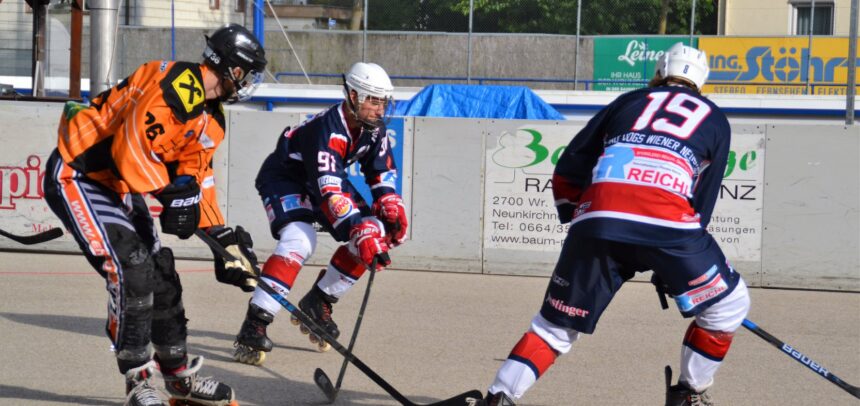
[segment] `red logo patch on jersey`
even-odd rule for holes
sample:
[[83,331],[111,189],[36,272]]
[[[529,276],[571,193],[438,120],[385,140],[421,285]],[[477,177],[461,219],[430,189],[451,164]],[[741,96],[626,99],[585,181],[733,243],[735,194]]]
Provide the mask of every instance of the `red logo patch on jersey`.
[[351,214],[353,210],[353,202],[349,198],[342,195],[337,195],[337,194],[330,197],[328,202],[330,212],[334,217],[340,219],[345,217]]

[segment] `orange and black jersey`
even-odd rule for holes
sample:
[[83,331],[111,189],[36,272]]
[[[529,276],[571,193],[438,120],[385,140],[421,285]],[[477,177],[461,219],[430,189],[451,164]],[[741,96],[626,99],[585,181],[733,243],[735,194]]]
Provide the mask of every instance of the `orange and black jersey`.
[[212,162],[215,151],[225,136],[225,120],[221,104],[216,100],[206,102],[202,77],[207,67],[196,63],[160,61],[150,61],[139,68],[122,82],[93,99],[90,106],[66,104],[59,128],[58,150],[66,164],[118,193],[143,193],[157,191],[169,184],[178,175],[194,175],[202,190],[200,227],[224,224],[223,217],[217,204]]

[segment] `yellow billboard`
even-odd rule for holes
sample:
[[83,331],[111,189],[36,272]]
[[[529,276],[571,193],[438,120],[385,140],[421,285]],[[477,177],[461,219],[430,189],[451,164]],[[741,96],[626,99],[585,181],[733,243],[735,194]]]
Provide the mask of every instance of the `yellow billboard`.
[[[845,95],[847,86],[848,58],[848,38],[813,38],[811,58],[808,38],[792,37],[735,37],[711,38],[701,37],[699,41],[699,48],[707,53],[711,70],[708,81],[703,90],[706,93],[788,94]],[[811,92],[807,94],[807,80],[810,85]],[[860,59],[856,65],[860,69]]]

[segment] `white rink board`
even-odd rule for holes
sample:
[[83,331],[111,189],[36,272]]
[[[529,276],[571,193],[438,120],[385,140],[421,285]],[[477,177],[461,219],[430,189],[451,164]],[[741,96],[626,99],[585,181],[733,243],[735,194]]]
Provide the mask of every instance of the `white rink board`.
[[[530,129],[540,133],[550,161],[553,153],[580,129],[585,121],[548,122],[544,121],[416,118],[404,122],[403,187],[411,222],[410,240],[391,254],[397,268],[439,271],[512,274],[549,276],[561,250],[540,240],[520,247],[492,236],[514,236],[522,231],[533,239],[552,232],[551,190],[545,187],[553,166],[543,161],[529,167],[529,157],[500,147],[528,145]],[[733,125],[734,170],[726,180],[712,220],[715,236],[729,258],[752,286],[766,286],[860,291],[860,250],[858,150],[860,128],[829,124],[773,125],[729,118]],[[61,104],[34,102],[0,102],[0,119],[5,125],[0,163],[0,229],[24,235],[59,224],[40,196],[33,166],[43,165],[55,142]],[[305,113],[281,113],[228,109],[228,138],[215,156],[216,177],[220,204],[230,225],[245,225],[256,239],[259,257],[266,258],[274,246],[253,182],[261,161],[274,147],[274,138],[286,125],[306,119]],[[185,257],[211,258],[210,251],[197,240],[179,241],[164,235],[164,242]],[[0,238],[0,249],[78,251],[68,236],[49,243],[26,247]],[[311,264],[325,264],[336,243],[322,232]],[[518,212],[534,212],[550,230],[522,224],[536,220]],[[510,214],[493,213],[493,206],[518,206],[504,209]]]

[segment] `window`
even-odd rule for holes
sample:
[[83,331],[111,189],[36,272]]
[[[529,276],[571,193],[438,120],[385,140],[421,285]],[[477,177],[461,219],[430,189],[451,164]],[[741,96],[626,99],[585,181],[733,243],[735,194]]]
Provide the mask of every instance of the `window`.
[[812,2],[798,3],[794,3],[794,35],[809,35],[809,30],[810,16],[814,19],[812,29],[813,35],[833,35],[833,12],[834,8],[833,3],[815,1],[814,14],[812,14]]
[[216,10],[220,9],[220,0],[209,0],[209,6],[210,10]]

